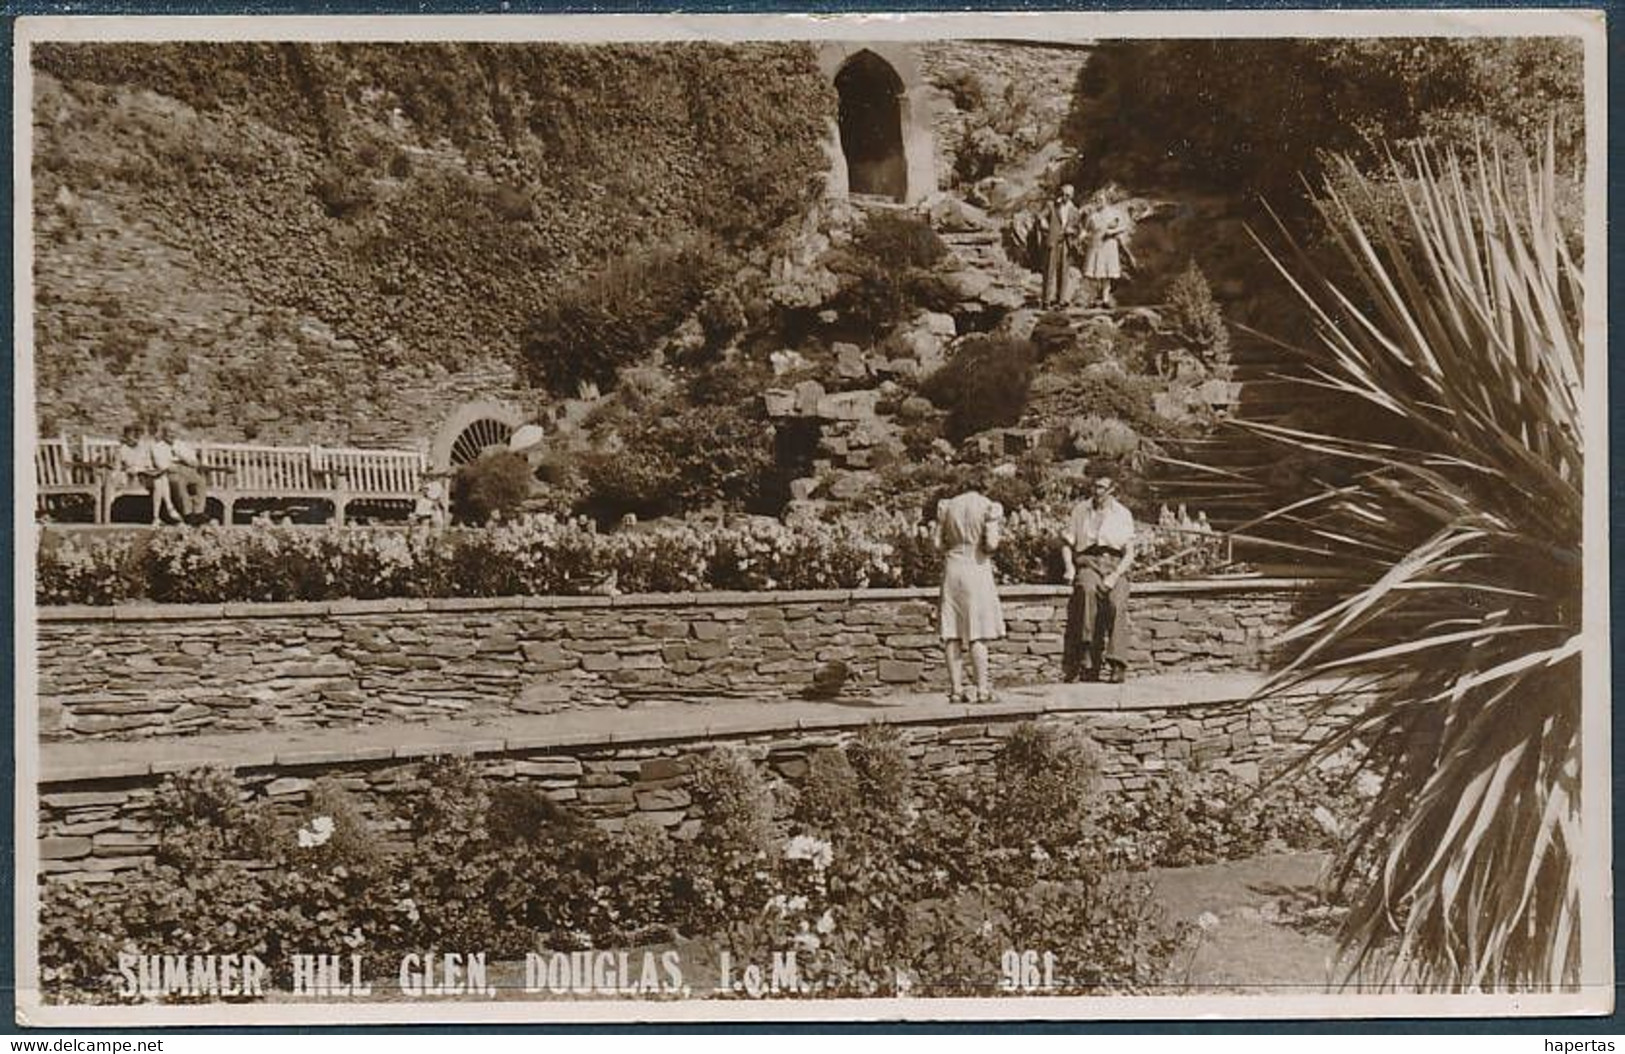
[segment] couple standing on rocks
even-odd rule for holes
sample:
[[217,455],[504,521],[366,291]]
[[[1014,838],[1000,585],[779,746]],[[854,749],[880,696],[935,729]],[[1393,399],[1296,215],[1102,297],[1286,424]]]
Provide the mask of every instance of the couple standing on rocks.
[[[1126,669],[1128,573],[1133,561],[1134,522],[1130,511],[1116,500],[1114,481],[1102,476],[1092,483],[1089,496],[1073,507],[1062,535],[1065,579],[1073,587],[1068,607],[1063,654],[1063,678],[1068,682],[1089,679],[1121,684]],[[995,701],[990,678],[987,642],[1005,637],[1005,622],[993,575],[992,555],[1002,541],[1004,509],[975,488],[938,503],[935,541],[945,554],[938,629],[944,643],[950,683],[949,700],[954,703]],[[968,649],[975,679],[974,691],[965,688],[962,656]]]
[[1046,238],[1042,306],[1063,307],[1072,301],[1068,283],[1074,238],[1083,242],[1082,277],[1093,283],[1101,307],[1115,307],[1112,285],[1123,278],[1122,262],[1125,257],[1132,266],[1135,260],[1127,245],[1134,228],[1134,218],[1126,204],[1118,200],[1115,188],[1102,188],[1081,208],[1075,203],[1073,186],[1062,185],[1045,209],[1043,219]]

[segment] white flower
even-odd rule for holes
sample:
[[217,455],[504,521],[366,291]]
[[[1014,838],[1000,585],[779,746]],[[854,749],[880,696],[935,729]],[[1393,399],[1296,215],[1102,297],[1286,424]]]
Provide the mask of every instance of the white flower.
[[823,914],[819,917],[815,924],[815,928],[818,933],[826,935],[834,931],[835,925],[832,910],[826,909]]
[[1035,845],[1030,854],[1031,859],[1036,863],[1047,863],[1051,858],[1049,853],[1041,846]]
[[1204,933],[1210,933],[1219,927],[1220,921],[1214,913],[1210,912],[1203,912],[1198,917],[1197,924]]
[[791,944],[797,951],[816,952],[821,946],[821,941],[818,936],[810,932],[803,931],[798,933],[791,938]]
[[833,855],[831,843],[809,835],[797,835],[788,841],[784,850],[785,859],[809,861],[815,871],[822,872],[832,863]]
[[297,832],[298,845],[302,848],[312,848],[321,846],[331,839],[335,829],[334,821],[328,816],[319,816],[314,818],[305,826],[300,827]]

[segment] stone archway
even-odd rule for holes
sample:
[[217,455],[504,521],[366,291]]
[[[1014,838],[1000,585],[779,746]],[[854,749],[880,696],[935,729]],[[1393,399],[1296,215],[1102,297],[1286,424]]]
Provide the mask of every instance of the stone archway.
[[838,131],[847,169],[849,193],[885,196],[901,202],[907,198],[908,178],[902,131],[901,98],[905,88],[894,67],[867,48],[846,61],[834,78],[839,98]]
[[827,193],[841,199],[850,193],[879,195],[913,206],[937,191],[937,166],[931,95],[914,48],[897,43],[828,41],[817,45],[818,65],[838,95],[838,113],[831,115],[825,147],[830,165]]
[[432,466],[439,471],[448,471],[476,460],[485,450],[495,446],[504,446],[523,422],[523,415],[511,407],[488,401],[478,401],[465,404],[456,409],[440,427],[431,446],[430,459]]

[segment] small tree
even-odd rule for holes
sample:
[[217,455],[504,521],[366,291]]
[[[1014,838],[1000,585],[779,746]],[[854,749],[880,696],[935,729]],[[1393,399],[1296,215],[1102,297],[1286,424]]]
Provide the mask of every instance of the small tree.
[[1170,284],[1166,297],[1169,334],[1194,353],[1210,368],[1225,367],[1229,362],[1230,336],[1221,310],[1201,269],[1193,260]]

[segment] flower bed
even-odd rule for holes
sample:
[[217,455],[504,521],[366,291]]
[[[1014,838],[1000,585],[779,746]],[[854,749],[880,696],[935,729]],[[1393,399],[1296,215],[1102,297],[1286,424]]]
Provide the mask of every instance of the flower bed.
[[[583,522],[537,516],[521,522],[477,529],[378,529],[218,528],[58,537],[47,534],[39,550],[35,596],[41,604],[112,604],[126,601],[221,602],[526,595],[575,595],[609,590],[630,593],[718,589],[749,590],[934,586],[940,579],[940,558],[928,527],[903,517],[882,517],[790,527],[772,520],[751,520],[716,527],[677,522],[604,535]],[[1034,583],[1060,580],[1059,521],[1013,514],[995,563],[1002,582]],[[1193,577],[1211,573],[1225,564],[1226,546],[1222,535],[1195,536],[1141,526],[1137,562],[1156,578]]]
[[[208,771],[169,778],[156,799],[157,863],[93,886],[50,882],[43,891],[40,963],[49,999],[108,1001],[119,951],[247,953],[283,966],[290,951],[343,948],[380,959],[424,948],[484,949],[494,961],[517,960],[530,951],[628,947],[691,938],[750,962],[792,949],[809,995],[989,995],[999,988],[1007,949],[1041,948],[1052,952],[1053,993],[1137,992],[1161,982],[1185,933],[1163,917],[1134,868],[1242,856],[1279,847],[1320,847],[1329,835],[1309,803],[1337,800],[1324,780],[1304,790],[1251,798],[1240,785],[1211,773],[1132,813],[1100,791],[1100,765],[1093,743],[1054,726],[1018,725],[986,774],[949,778],[919,774],[895,734],[877,726],[839,748],[814,752],[797,787],[770,781],[744,753],[724,747],[700,757],[678,783],[705,819],[681,837],[644,820],[605,832],[529,783],[482,778],[461,760],[430,763],[406,816],[369,816],[333,781],[318,781],[303,808],[278,811],[261,800],[246,803],[230,775]],[[1195,825],[1181,819],[1192,793],[1211,806]]]

